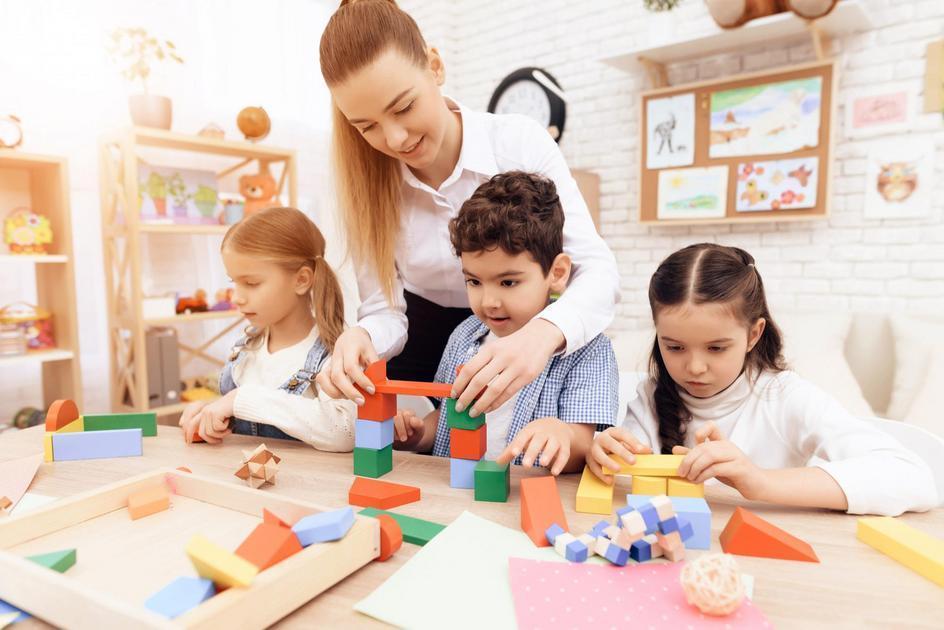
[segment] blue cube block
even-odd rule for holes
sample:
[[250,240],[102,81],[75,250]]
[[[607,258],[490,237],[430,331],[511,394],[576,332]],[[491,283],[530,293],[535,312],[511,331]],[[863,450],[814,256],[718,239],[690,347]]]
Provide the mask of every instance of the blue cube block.
[[354,523],[354,515],[351,506],[341,509],[309,515],[296,522],[292,529],[302,546],[306,547],[315,543],[329,542],[343,538]]
[[0,600],[0,615],[5,615],[14,613],[18,613],[18,616],[14,618],[11,623],[16,623],[32,617],[29,614],[22,610],[17,608],[2,600]]
[[616,510],[616,523],[618,527],[622,528],[622,515],[630,513],[636,510],[636,508],[628,505],[620,509]]
[[637,562],[644,562],[650,560],[652,556],[651,553],[651,545],[646,541],[641,539],[632,543],[629,552],[632,559]]
[[646,526],[646,533],[647,535],[655,532],[658,528],[659,518],[656,508],[649,503],[646,503],[638,508],[638,510],[642,516]]
[[357,419],[355,423],[355,447],[381,450],[387,446],[392,444],[394,440],[394,419],[392,418],[381,422],[361,419]]
[[189,611],[214,595],[216,590],[212,580],[192,577],[179,577],[146,600],[145,607],[167,618],[172,619]]
[[629,551],[621,548],[615,544],[612,543],[607,546],[604,557],[613,564],[619,566],[625,566],[629,559]]
[[450,486],[454,488],[470,489],[474,489],[474,473],[479,460],[470,460],[455,458],[450,458]]
[[676,519],[678,523],[680,537],[682,538],[683,542],[688,540],[694,535],[694,531],[692,526],[690,522],[683,517],[677,515]]
[[[692,497],[669,497],[677,517],[682,517],[690,523],[693,533],[684,543],[686,548],[706,550],[711,548],[711,511],[705,499]],[[627,504],[638,507],[649,502],[652,496],[627,494]]]
[[605,520],[601,520],[593,526],[593,527],[590,531],[591,535],[596,538],[603,536],[605,536],[604,531],[606,529],[612,524]]
[[676,517],[671,517],[668,519],[666,519],[659,522],[658,527],[659,531],[664,535],[674,532],[679,531],[679,525]]
[[586,561],[588,556],[588,548],[585,543],[579,540],[575,540],[566,546],[565,553],[565,558],[569,561],[578,563]]
[[553,546],[558,535],[565,533],[565,530],[555,523],[546,529],[545,535],[548,541]]

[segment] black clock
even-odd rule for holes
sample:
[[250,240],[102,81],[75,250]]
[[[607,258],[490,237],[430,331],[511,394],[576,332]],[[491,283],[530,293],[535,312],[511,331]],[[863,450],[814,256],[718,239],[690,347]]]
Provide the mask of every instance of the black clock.
[[516,113],[525,115],[535,120],[547,129],[556,142],[560,142],[564,129],[566,114],[566,105],[563,91],[556,79],[545,70],[534,67],[526,67],[514,71],[502,80],[492,95],[488,107],[489,112],[499,114]]

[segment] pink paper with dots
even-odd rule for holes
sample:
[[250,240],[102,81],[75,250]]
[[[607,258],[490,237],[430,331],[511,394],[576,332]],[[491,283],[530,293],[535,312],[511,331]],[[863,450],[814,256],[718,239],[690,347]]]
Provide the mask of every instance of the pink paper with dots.
[[704,628],[772,628],[761,611],[746,598],[735,612],[725,617],[706,616],[687,602],[678,578],[684,563],[661,564],[657,563],[633,564],[623,567],[538,561],[510,557],[509,562],[511,586],[519,630],[534,629],[585,628],[594,630],[613,627],[638,627],[651,629]]

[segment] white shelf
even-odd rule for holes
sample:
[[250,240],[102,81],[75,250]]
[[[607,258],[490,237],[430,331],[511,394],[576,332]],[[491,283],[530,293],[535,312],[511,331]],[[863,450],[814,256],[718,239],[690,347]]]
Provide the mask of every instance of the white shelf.
[[25,354],[10,356],[0,356],[0,367],[8,367],[22,364],[41,363],[56,361],[70,360],[74,358],[73,351],[58,349],[49,350],[31,351]]
[[[798,17],[791,12],[785,12],[750,21],[744,26],[728,30],[718,27],[709,32],[693,38],[681,40],[662,40],[643,47],[638,47],[601,59],[605,63],[628,72],[636,72],[642,69],[641,57],[657,63],[667,63],[708,56],[752,45],[799,37],[809,33],[808,21]],[[829,15],[815,21],[816,27],[823,36],[834,37],[871,28],[872,22],[861,0],[842,0]]]
[[25,261],[37,263],[64,263],[68,262],[68,256],[64,255],[21,254],[0,254],[0,261]]

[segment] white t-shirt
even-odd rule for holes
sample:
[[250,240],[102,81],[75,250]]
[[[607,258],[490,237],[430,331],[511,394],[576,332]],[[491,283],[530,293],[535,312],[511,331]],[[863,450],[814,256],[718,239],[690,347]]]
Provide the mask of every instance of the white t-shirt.
[[[773,469],[810,466],[819,466],[835,479],[846,495],[849,514],[898,515],[905,511],[927,511],[938,504],[935,482],[927,464],[889,435],[851,415],[831,396],[792,371],[777,372],[763,371],[753,384],[744,373],[727,389],[710,398],[695,398],[682,391],[680,396],[693,416],[686,429],[686,446],[693,447],[695,432],[706,423],[714,420],[724,436],[739,448],[758,466]],[[637,388],[637,398],[630,402],[626,425],[641,440],[660,453],[661,446],[653,397],[656,382],[647,378]]]
[[354,444],[354,425],[357,413],[355,404],[349,400],[334,400],[319,392],[317,398],[314,382],[301,396],[278,389],[303,367],[309,351],[318,339],[318,331],[314,327],[306,338],[293,345],[272,353],[268,351],[268,330],[263,333],[261,343],[253,349],[242,350],[246,355],[233,369],[233,378],[238,388],[234,404],[234,413],[237,418],[272,425],[289,435],[305,442],[320,450],[339,452],[352,451]]
[[[485,458],[493,461],[507,446],[507,436],[509,427],[512,421],[516,402],[520,394],[520,390],[494,411],[486,413],[487,437],[487,450]],[[493,332],[489,332],[482,344],[483,348],[497,339]]]

